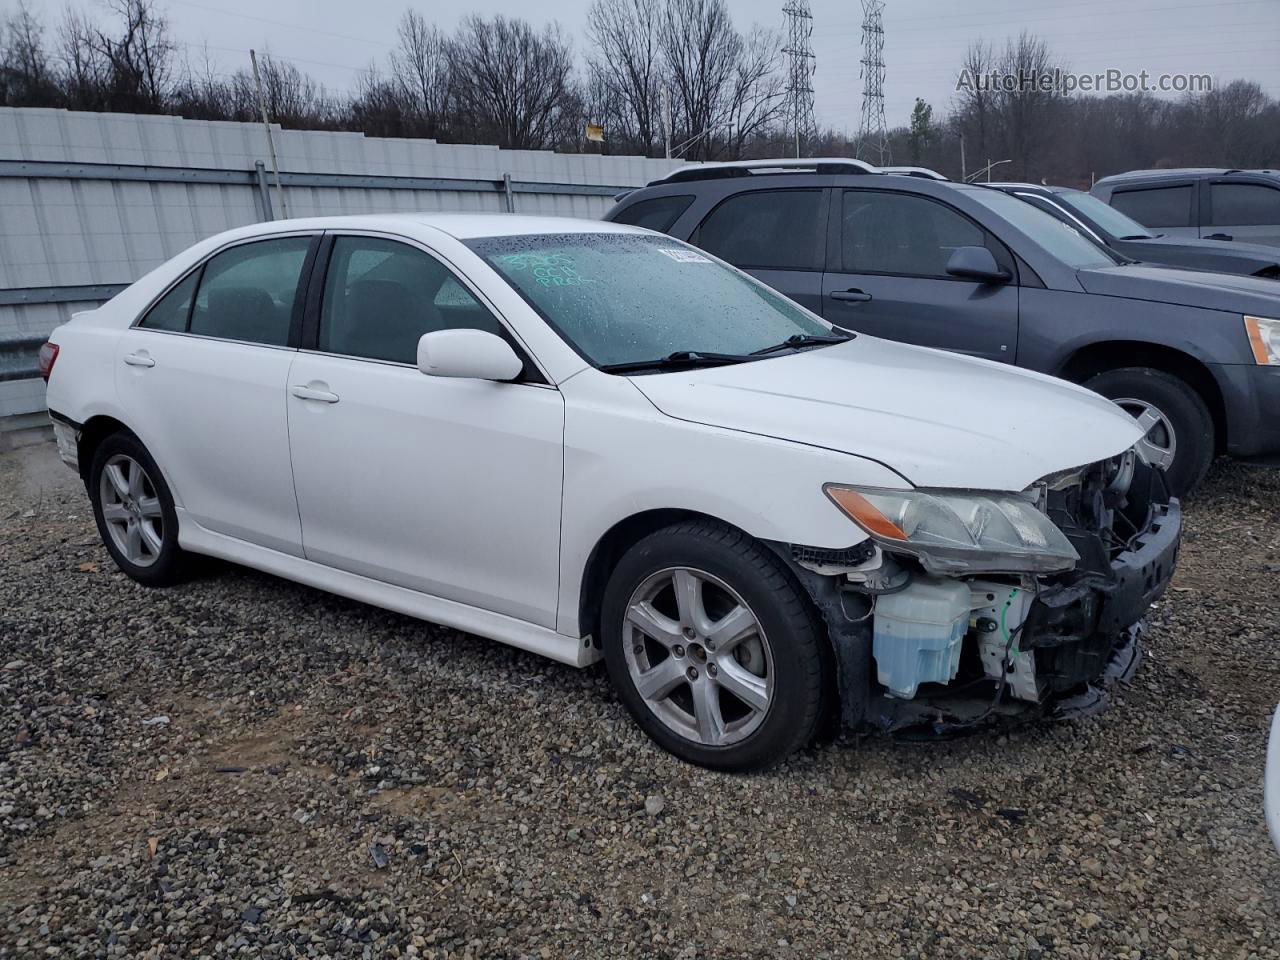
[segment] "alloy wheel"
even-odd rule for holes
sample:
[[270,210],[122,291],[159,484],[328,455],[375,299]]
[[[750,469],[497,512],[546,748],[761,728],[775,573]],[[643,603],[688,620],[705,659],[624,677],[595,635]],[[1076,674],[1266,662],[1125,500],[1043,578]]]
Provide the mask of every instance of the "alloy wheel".
[[154,485],[143,466],[136,460],[124,454],[116,454],[107,461],[102,470],[99,485],[100,506],[107,530],[114,544],[130,563],[140,567],[151,566],[159,557],[163,544],[163,511]]
[[1147,401],[1129,398],[1121,398],[1113,401],[1133,417],[1144,431],[1144,435],[1136,445],[1143,454],[1148,463],[1167,470],[1175,459],[1177,448],[1177,438],[1171,421],[1159,408]]
[[760,621],[738,593],[714,575],[689,567],[673,567],[653,573],[636,588],[628,602],[623,633],[625,662],[635,688],[650,710],[674,733],[706,746],[725,747],[749,737],[763,722],[774,698],[774,666],[771,648]]

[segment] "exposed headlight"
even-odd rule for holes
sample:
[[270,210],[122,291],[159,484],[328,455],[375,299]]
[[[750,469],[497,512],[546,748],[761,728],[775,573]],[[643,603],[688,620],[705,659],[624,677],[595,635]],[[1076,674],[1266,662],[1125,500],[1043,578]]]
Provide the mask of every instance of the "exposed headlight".
[[940,491],[900,490],[848,486],[828,483],[823,490],[835,505],[888,550],[915,555],[926,569],[935,572],[1053,572],[1071,569],[1080,558],[1070,541],[1032,501],[1015,494],[969,494]]
[[1255,361],[1263,365],[1280,365],[1280,320],[1263,318],[1247,315],[1243,317]]

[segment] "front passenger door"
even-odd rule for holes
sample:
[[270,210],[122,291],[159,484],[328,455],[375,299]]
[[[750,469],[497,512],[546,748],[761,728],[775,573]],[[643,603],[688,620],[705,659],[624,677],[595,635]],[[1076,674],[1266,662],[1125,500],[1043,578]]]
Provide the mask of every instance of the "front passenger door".
[[287,404],[294,479],[306,558],[341,570],[554,628],[558,585],[564,407],[559,390],[534,378],[508,383],[426,376],[416,366],[417,341],[424,333],[450,328],[482,329],[511,339],[501,322],[442,261],[407,241],[372,235],[334,236],[324,273],[317,329],[308,331],[290,374]]
[[875,336],[1014,363],[1018,336],[1018,289],[1015,283],[982,283],[947,275],[946,266],[952,254],[960,246],[986,246],[1013,277],[1013,258],[998,240],[947,204],[927,197],[886,191],[853,189],[842,191],[839,222],[833,226],[835,252],[833,270],[824,276],[822,314],[832,324]]

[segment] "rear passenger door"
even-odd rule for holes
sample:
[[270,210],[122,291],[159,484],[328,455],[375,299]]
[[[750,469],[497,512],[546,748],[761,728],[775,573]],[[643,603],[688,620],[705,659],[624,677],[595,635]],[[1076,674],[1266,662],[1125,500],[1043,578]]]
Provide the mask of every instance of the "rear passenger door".
[[689,241],[741,269],[816,313],[821,312],[825,240],[829,191],[822,188],[795,188],[791,189],[765,189],[736,193],[722,201],[706,216],[690,236]]
[[1197,226],[1198,204],[1194,180],[1176,181],[1149,186],[1117,187],[1113,191],[1109,204],[1158,234],[1198,238],[1200,232]]
[[116,387],[127,422],[154,456],[181,509],[180,522],[192,520],[208,530],[290,554],[301,555],[301,536],[290,463],[284,392],[300,335],[304,289],[318,237],[294,235],[242,242],[219,251],[172,286],[117,342]]
[[1208,239],[1231,240],[1280,246],[1280,186],[1262,180],[1251,181],[1234,177],[1227,179],[1206,181],[1207,196],[1202,197],[1202,209],[1206,215],[1202,218],[1201,235]]
[[1012,254],[997,239],[948,204],[927,196],[878,190],[843,189],[831,229],[832,267],[823,280],[822,316],[838,326],[884,338],[1011,362],[1016,359],[1019,301],[1016,280],[1006,283],[981,283],[948,275],[945,268],[953,252],[960,246],[986,246],[1013,279],[1017,276]]

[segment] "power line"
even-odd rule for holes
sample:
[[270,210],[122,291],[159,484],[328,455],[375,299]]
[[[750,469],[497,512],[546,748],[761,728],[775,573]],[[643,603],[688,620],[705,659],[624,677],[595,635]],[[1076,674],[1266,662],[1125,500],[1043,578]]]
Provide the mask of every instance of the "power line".
[[815,132],[813,76],[816,70],[816,58],[811,45],[813,18],[807,0],[789,0],[782,8],[787,20],[788,42],[782,51],[788,56],[787,113],[793,127],[796,158],[802,154],[802,141],[811,139]]
[[891,158],[888,140],[885,110],[884,81],[885,77],[883,12],[885,5],[884,0],[862,0],[864,16],[862,27],[863,56],[861,60],[863,85],[862,112],[856,156],[865,159],[874,158],[874,162],[882,166],[888,164]]

